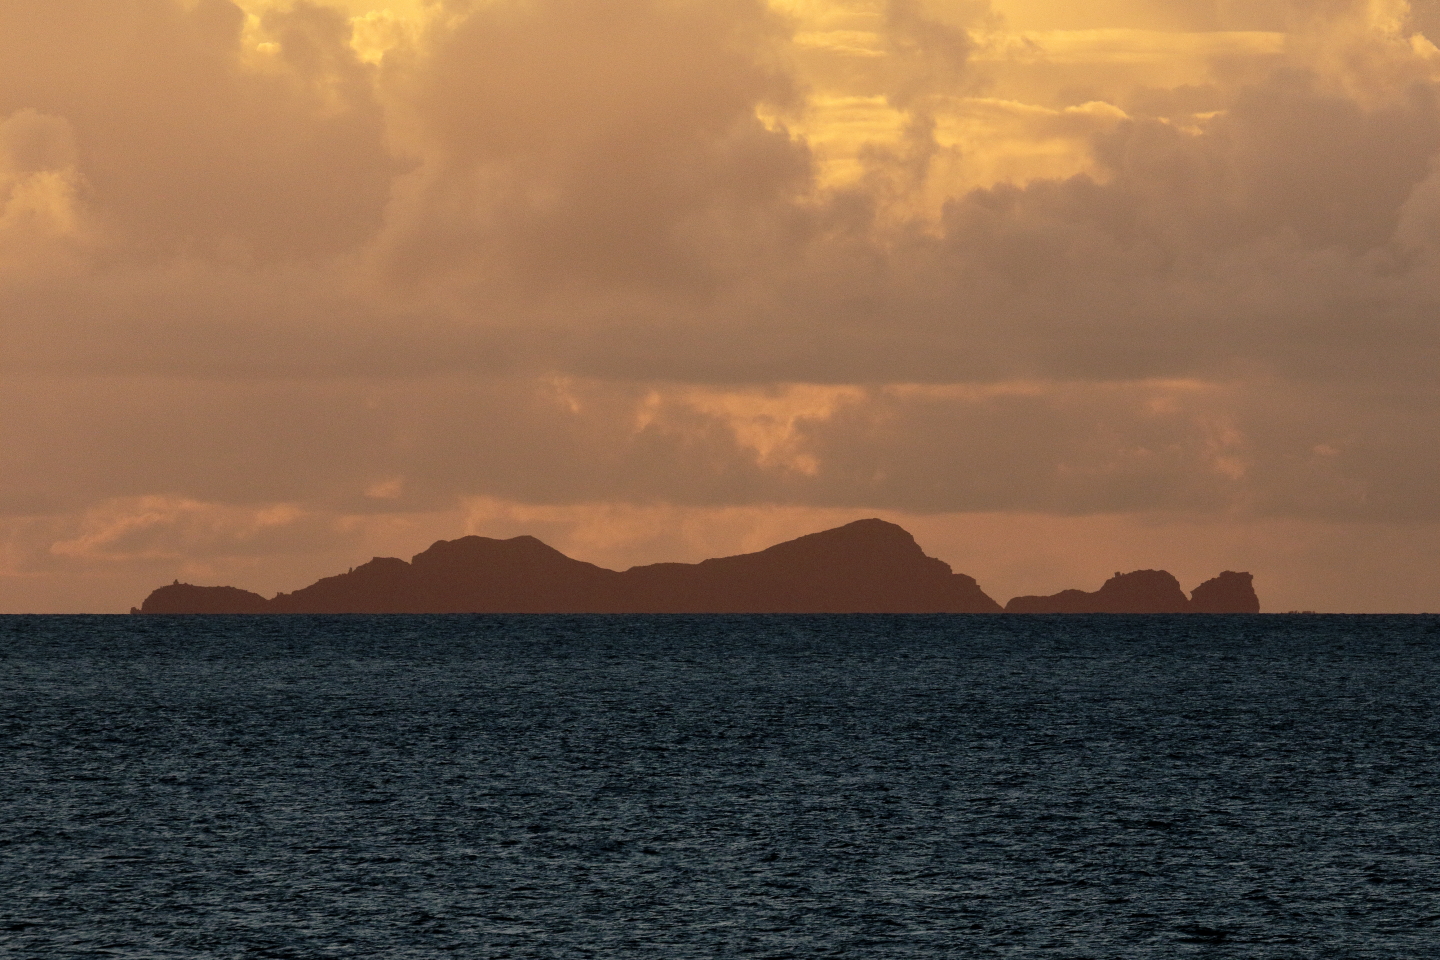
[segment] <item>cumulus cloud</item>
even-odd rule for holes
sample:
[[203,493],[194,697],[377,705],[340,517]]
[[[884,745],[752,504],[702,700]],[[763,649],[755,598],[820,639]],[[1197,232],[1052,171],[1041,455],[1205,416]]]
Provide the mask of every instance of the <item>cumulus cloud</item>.
[[308,3],[264,14],[264,51],[244,49],[245,12],[227,0],[200,0],[191,4],[154,0],[119,5],[61,0],[9,4],[0,44],[0,116],[30,109],[64,122],[72,131],[94,210],[113,240],[109,255],[122,258],[188,250],[260,259],[334,252],[360,243],[377,227],[397,163],[386,148],[383,118],[369,73],[349,45],[350,25],[336,10]]
[[779,531],[762,518],[786,510],[787,524],[889,510],[895,517],[1210,517],[1217,524],[1375,525],[1419,530],[1437,521],[1436,281],[1440,280],[1440,53],[1434,4],[1398,0],[1129,1],[1076,6],[1021,0],[619,0],[582,4],[18,0],[0,32],[0,513],[7,526],[6,570],[137,570],[136,579],[197,562],[260,564],[273,557],[277,570],[424,530],[531,520],[584,547],[615,531],[661,529],[680,510],[691,525],[688,539],[614,533],[618,554],[690,552]]

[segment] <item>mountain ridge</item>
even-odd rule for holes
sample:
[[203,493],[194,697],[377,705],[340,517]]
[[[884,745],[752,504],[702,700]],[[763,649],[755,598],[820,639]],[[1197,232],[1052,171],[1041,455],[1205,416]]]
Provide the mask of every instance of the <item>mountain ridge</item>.
[[655,563],[615,571],[569,557],[530,535],[501,540],[474,535],[436,542],[409,561],[385,556],[271,599],[233,587],[206,587],[176,582],[153,591],[133,614],[367,613],[867,613],[1258,612],[1249,574],[1226,573],[1196,588],[1196,603],[1185,597],[1173,577],[1161,570],[1119,574],[1093,595],[1072,589],[1050,597],[1017,597],[1003,608],[982,590],[975,579],[924,553],[908,530],[874,517],[786,541],[756,552],[687,563]]

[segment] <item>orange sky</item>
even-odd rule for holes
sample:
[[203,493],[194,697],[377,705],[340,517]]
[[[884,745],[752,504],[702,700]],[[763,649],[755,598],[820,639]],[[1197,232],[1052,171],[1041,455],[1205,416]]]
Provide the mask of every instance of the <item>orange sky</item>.
[[380,554],[408,557],[441,537],[532,533],[573,555],[611,566],[739,552],[867,515],[891,518],[997,598],[1099,584],[1116,570],[1164,566],[1188,588],[1225,568],[1252,570],[1266,610],[1440,611],[1440,49],[1440,0],[1106,0],[1083,4],[1028,0],[522,0],[11,0],[0,8],[0,612],[122,611],[170,579],[286,591]]

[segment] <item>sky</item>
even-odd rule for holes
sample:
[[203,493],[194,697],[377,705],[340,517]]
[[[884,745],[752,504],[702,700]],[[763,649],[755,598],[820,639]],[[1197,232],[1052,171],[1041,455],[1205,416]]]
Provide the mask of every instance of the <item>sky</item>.
[[1224,569],[1250,570],[1266,611],[1440,612],[1440,48],[1440,0],[625,0],[6,0],[0,7],[0,612],[122,612],[170,580],[287,592],[380,555],[410,557],[440,538],[533,534],[570,555],[611,567],[739,553],[867,516],[892,519],[995,598],[1098,586],[1115,571],[1164,567],[1188,590]]

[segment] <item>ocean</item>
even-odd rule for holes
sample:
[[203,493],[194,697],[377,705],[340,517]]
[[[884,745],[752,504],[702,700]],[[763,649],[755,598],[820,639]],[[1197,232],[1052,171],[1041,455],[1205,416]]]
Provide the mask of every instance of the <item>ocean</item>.
[[0,617],[0,956],[22,958],[817,958],[1423,958],[1440,956],[1440,616],[544,616]]

